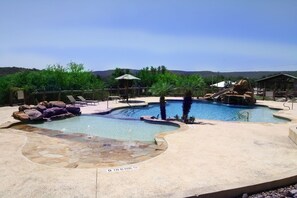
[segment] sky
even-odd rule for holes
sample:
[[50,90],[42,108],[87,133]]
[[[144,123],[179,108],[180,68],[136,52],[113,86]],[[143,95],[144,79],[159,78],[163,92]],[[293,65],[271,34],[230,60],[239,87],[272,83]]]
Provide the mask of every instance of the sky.
[[0,67],[14,66],[43,69],[48,65],[57,64],[65,65],[70,62],[83,63],[86,69],[92,71],[113,69],[117,67],[123,68],[140,69],[147,66],[156,66],[165,65],[168,69],[175,70],[228,72],[226,71],[297,70],[297,0],[124,0],[28,0],[24,1],[14,0],[0,0]]

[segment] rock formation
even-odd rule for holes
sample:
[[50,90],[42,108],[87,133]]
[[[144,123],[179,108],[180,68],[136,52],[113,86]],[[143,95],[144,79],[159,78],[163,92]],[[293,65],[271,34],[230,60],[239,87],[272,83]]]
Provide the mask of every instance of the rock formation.
[[223,90],[217,93],[211,94],[206,94],[205,98],[209,100],[213,100],[221,102],[228,104],[245,105],[254,105],[256,101],[254,97],[254,91],[250,84],[247,80],[240,80],[240,81],[236,83],[233,87]]
[[39,103],[39,104],[35,106],[23,105],[19,107],[19,111],[13,112],[13,117],[21,121],[34,121],[51,120],[62,119],[71,117],[82,114],[81,113],[80,108],[76,106],[72,105],[66,105],[64,102],[60,101],[54,101],[46,102],[48,101],[44,101]]

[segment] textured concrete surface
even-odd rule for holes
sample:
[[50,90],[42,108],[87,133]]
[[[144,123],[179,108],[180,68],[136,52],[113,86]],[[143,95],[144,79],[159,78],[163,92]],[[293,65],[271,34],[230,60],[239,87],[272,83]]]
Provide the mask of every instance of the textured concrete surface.
[[[0,197],[180,197],[240,187],[274,180],[291,176],[297,175],[297,147],[288,136],[290,126],[296,125],[297,110],[288,110],[277,113],[292,118],[292,122],[278,124],[264,123],[241,123],[200,120],[200,124],[189,125],[188,129],[179,133],[175,133],[165,136],[168,146],[167,150],[154,158],[137,163],[120,167],[102,167],[85,169],[79,168],[60,168],[48,166],[33,162],[22,154],[23,147],[27,144],[28,137],[26,132],[13,129],[0,129]],[[0,108],[1,123],[8,120],[13,108]],[[258,101],[281,109],[283,103]],[[158,101],[158,98],[141,98],[147,102]],[[108,105],[116,106],[120,103],[112,102]],[[54,155],[51,157],[60,157]]]
[[74,168],[91,168],[104,167],[117,166],[135,163],[152,158],[160,154],[167,148],[167,144],[160,146],[157,145],[153,142],[127,141],[120,141],[112,139],[104,138],[77,133],[73,134],[64,134],[58,131],[55,131],[33,127],[26,125],[16,125],[11,128],[26,131],[27,141],[22,150],[23,155],[34,162],[57,167]]
[[293,125],[295,126],[291,126],[289,129],[289,137],[296,145],[297,143],[297,125]]
[[26,158],[22,155],[22,148],[26,142],[26,136],[24,135],[14,133],[12,129],[6,129],[4,133],[2,128],[0,135],[0,151],[1,149],[0,158],[0,197],[8,197],[6,198],[15,197],[96,197],[96,169],[77,169],[55,168],[34,163]]

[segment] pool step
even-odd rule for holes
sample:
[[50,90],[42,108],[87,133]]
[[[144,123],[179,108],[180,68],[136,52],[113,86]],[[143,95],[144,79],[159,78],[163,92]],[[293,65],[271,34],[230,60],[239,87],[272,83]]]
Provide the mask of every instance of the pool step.
[[157,143],[158,150],[165,150],[167,147],[167,143],[164,138],[160,138],[156,137],[155,139],[156,145]]
[[292,125],[289,129],[289,137],[296,145],[297,143],[297,127],[295,124],[293,127]]

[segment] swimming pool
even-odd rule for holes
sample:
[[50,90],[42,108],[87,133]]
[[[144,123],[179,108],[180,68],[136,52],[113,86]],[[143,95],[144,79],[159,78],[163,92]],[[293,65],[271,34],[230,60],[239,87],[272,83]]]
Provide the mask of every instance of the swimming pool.
[[[202,101],[193,101],[191,109],[189,116],[193,116],[197,119],[217,120],[228,121],[237,121],[260,122],[267,122],[276,123],[287,122],[288,120],[276,118],[272,114],[278,111],[269,108],[260,106],[243,106],[227,105],[219,103],[214,103]],[[139,119],[142,115],[159,116],[160,112],[159,104],[152,104],[145,107],[137,107],[114,110],[108,116],[116,118],[135,119]],[[177,115],[181,116],[182,112],[182,101],[167,101],[166,108],[167,117],[173,117]]]
[[67,119],[48,122],[30,124],[31,126],[48,129],[61,131],[65,133],[83,133],[88,135],[114,139],[128,141],[126,140],[153,142],[156,134],[163,132],[167,132],[172,131],[179,127],[169,125],[157,124],[153,124],[147,123],[143,121],[137,120],[125,120],[109,118],[94,115],[88,116],[83,115]]

